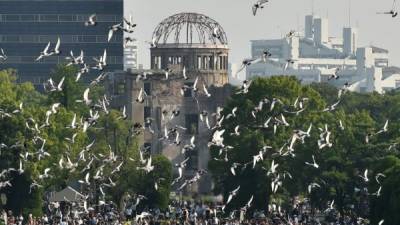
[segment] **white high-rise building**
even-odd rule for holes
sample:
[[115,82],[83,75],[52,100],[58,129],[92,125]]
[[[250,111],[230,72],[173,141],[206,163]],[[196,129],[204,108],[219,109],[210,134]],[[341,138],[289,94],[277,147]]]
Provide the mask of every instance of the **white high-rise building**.
[[130,69],[138,69],[138,50],[137,41],[136,39],[132,42],[127,43],[124,49],[124,70],[126,71]]
[[[272,55],[266,63],[262,62],[250,65],[246,71],[246,78],[250,79],[257,76],[294,75],[304,83],[323,82],[328,82],[339,87],[343,86],[346,83],[352,84],[351,90],[361,92],[371,92],[375,91],[381,93],[393,89],[400,88],[400,68],[396,67],[389,67],[389,51],[384,49],[373,46],[361,47],[358,46],[358,33],[357,29],[350,27],[343,28],[343,37],[339,38],[329,36],[328,19],[319,17],[308,15],[305,18],[305,29],[304,36],[300,33],[292,37],[284,37],[280,39],[260,40],[255,40],[251,41],[251,50],[252,58],[262,57],[263,51],[268,50]],[[335,73],[339,75],[339,79],[328,80]],[[295,62],[287,64],[288,60]]]
[[230,84],[235,85],[240,85],[244,79],[244,74],[237,73],[239,69],[238,65],[234,63],[229,63],[228,66],[228,79]]

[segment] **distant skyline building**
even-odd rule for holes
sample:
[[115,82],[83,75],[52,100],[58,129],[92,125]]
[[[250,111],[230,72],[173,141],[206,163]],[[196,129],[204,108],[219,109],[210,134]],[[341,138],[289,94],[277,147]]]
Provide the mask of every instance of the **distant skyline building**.
[[139,69],[138,60],[138,48],[137,41],[136,39],[132,42],[127,43],[124,49],[124,70],[126,71],[130,69]]
[[[49,77],[51,70],[55,68],[57,64],[66,62],[66,58],[72,50],[75,55],[79,55],[81,50],[84,50],[85,61],[92,66],[93,62],[93,57],[100,57],[103,53],[104,49],[107,49],[107,60],[108,65],[107,70],[123,70],[123,48],[122,44],[123,38],[122,32],[116,32],[112,40],[108,44],[107,40],[108,28],[112,25],[121,22],[123,17],[123,0],[11,0],[0,0],[0,47],[3,48],[8,57],[6,61],[0,64],[0,69],[12,68],[17,70],[18,78],[19,83],[29,81],[37,85],[42,83]],[[61,55],[55,56],[47,57],[37,62],[35,60],[50,41],[52,50],[53,49],[59,36],[61,40]],[[85,26],[85,22],[91,14],[97,14],[97,26]],[[98,73],[93,72],[94,75]]]
[[228,75],[229,83],[236,86],[241,84],[244,79],[241,75],[243,74],[237,73],[239,68],[237,64],[235,63],[229,63],[228,66]]
[[[284,37],[280,39],[266,40],[255,40],[251,41],[251,50],[252,58],[256,58],[261,56],[264,50],[268,50],[272,55],[267,63],[262,62],[249,66],[246,71],[246,78],[249,79],[257,76],[264,77],[279,75],[294,75],[304,83],[323,82],[328,82],[336,86],[341,87],[347,82],[351,85],[350,90],[360,92],[371,92],[375,91],[381,93],[400,87],[400,67],[389,67],[389,51],[385,49],[374,46],[370,46],[362,47],[358,46],[358,29],[350,27],[343,27],[343,36],[340,38],[329,36],[328,19],[310,15],[305,16],[305,28],[304,35],[299,33],[291,37]],[[339,79],[327,80],[335,73],[339,75]],[[285,71],[284,68],[288,60],[292,61]]]

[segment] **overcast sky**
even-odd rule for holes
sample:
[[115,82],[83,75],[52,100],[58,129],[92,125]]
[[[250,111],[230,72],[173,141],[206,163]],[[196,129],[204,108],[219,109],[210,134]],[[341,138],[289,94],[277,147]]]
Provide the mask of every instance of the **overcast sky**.
[[[150,41],[154,29],[163,19],[180,12],[195,12],[204,14],[214,19],[221,24],[227,34],[230,50],[230,63],[240,63],[243,58],[250,56],[250,40],[278,38],[291,29],[304,30],[304,16],[311,13],[314,4],[314,14],[329,18],[329,36],[342,36],[342,28],[349,23],[349,0],[315,0],[313,5],[311,0],[270,0],[269,6],[260,11],[255,18],[250,11],[254,0],[125,0],[125,14],[131,14],[138,25],[135,33],[139,43],[139,63],[149,67],[149,52],[148,45],[144,41]],[[359,45],[373,45],[388,49],[390,53],[390,64],[400,66],[400,47],[398,43],[400,39],[400,17],[393,19],[387,15],[377,15],[376,12],[391,10],[393,0],[351,0],[351,26],[359,28]]]

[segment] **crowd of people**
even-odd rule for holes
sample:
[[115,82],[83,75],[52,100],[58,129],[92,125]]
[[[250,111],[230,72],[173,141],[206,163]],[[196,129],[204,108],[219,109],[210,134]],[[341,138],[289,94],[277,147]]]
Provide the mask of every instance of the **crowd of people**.
[[370,223],[349,213],[342,215],[333,209],[322,212],[318,211],[311,212],[309,206],[305,203],[296,204],[290,212],[285,212],[275,205],[271,205],[268,211],[261,211],[247,212],[236,210],[229,213],[225,213],[221,210],[223,205],[215,204],[209,204],[181,201],[171,202],[167,210],[143,208],[145,209],[138,209],[134,203],[128,203],[123,211],[118,211],[115,203],[109,202],[98,207],[93,208],[89,207],[88,212],[83,212],[79,210],[79,204],[71,204],[49,203],[46,208],[42,217],[35,217],[30,214],[25,218],[22,214],[14,215],[12,211],[2,210],[0,224],[13,225],[20,225],[24,224],[33,225],[108,225],[142,225],[146,224],[153,225],[240,225],[325,225],[366,225]]

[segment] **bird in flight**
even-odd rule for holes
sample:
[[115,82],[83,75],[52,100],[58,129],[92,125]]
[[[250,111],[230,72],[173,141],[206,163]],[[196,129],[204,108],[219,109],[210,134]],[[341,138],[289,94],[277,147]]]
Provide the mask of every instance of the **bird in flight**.
[[97,18],[96,14],[92,14],[89,18],[88,21],[85,22],[85,26],[96,26],[97,24]]
[[254,17],[255,15],[256,17],[257,12],[259,9],[263,9],[265,5],[266,4],[270,1],[268,0],[259,0],[253,5],[252,9]]
[[8,59],[7,58],[7,57],[3,49],[1,47],[0,49],[0,53],[1,51],[0,58],[0,62],[2,62]]
[[382,12],[384,13],[379,13],[377,14],[382,14],[391,15],[393,19],[394,18],[398,16],[398,11],[396,9],[396,1],[398,0],[394,0],[392,5],[392,9],[390,11]]

